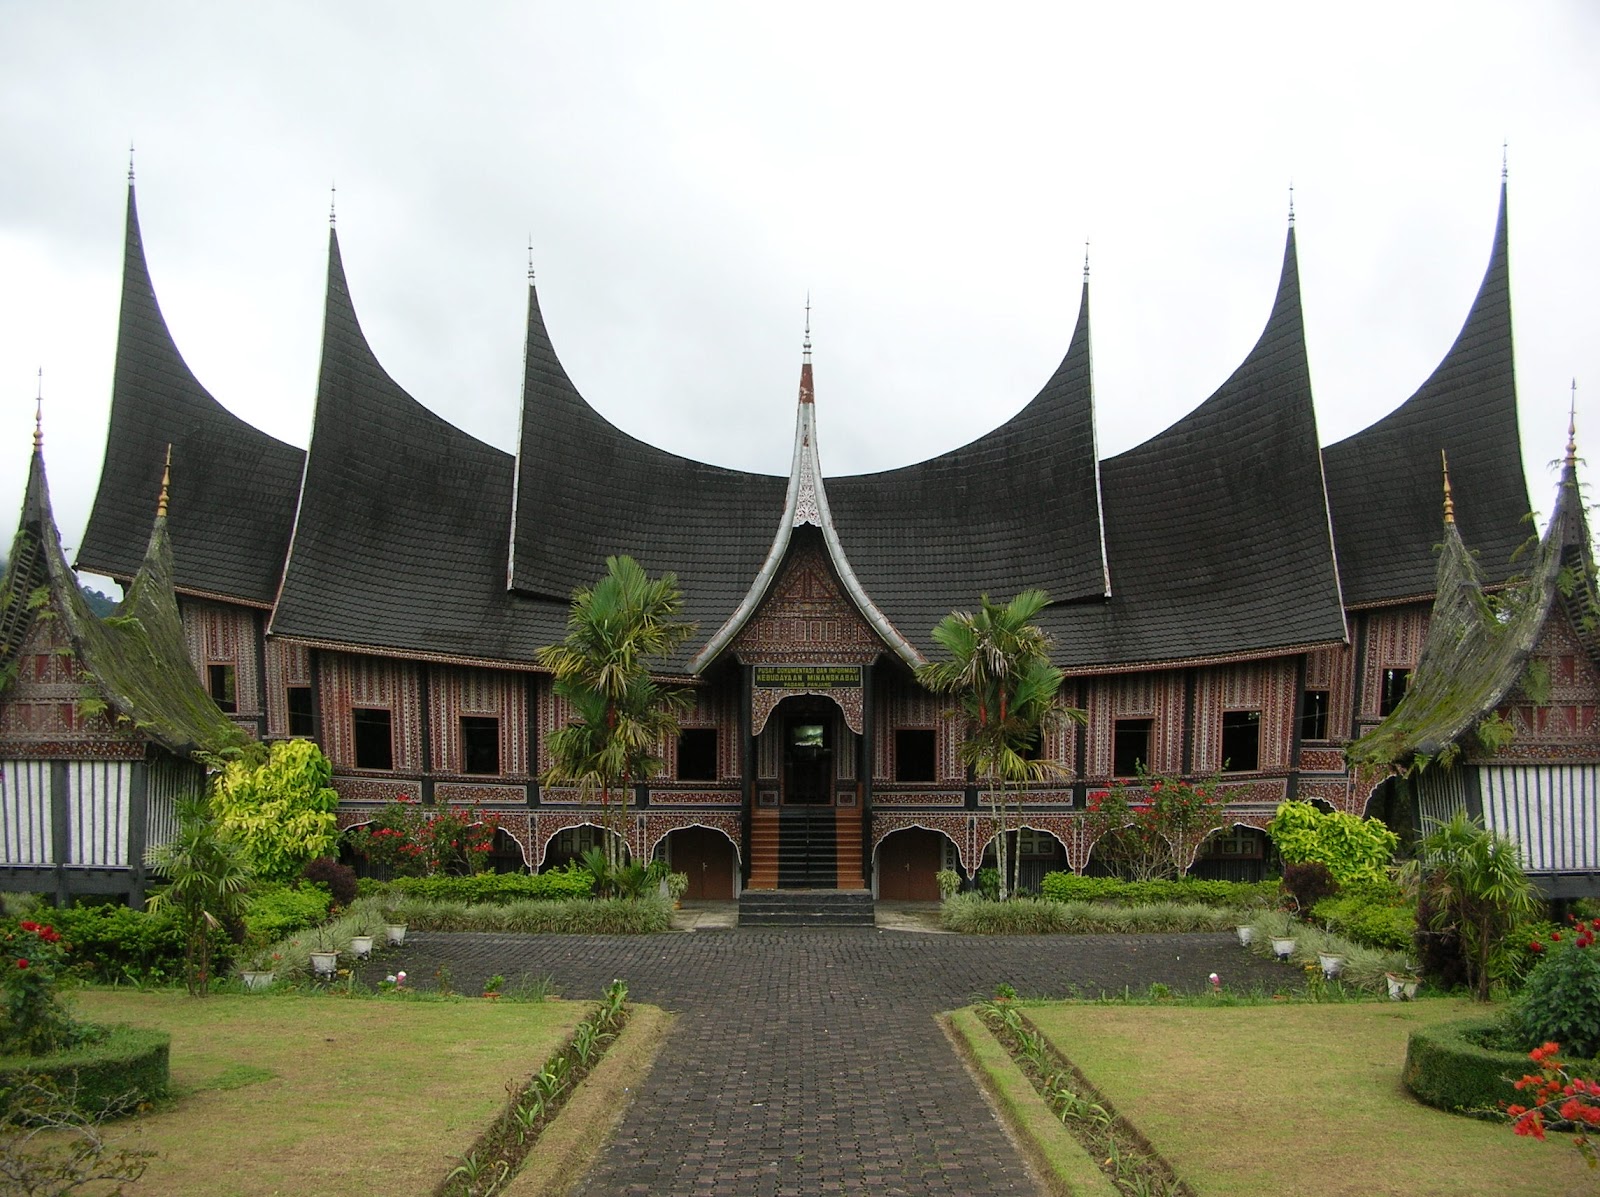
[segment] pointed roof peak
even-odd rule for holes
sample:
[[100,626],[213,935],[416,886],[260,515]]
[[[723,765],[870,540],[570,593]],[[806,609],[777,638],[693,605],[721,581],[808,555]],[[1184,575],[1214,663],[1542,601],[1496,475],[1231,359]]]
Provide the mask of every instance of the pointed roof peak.
[[1502,143],[1502,180],[1503,186],[1508,177],[1508,138]]
[[35,428],[33,438],[33,446],[36,453],[41,452],[43,443],[42,422],[42,365],[38,370],[38,378],[36,398],[36,411]]
[[528,257],[527,276],[530,287],[535,285],[534,251],[532,234],[530,233],[528,239]]
[[1443,484],[1443,511],[1445,524],[1453,527],[1455,523],[1454,505],[1451,489],[1448,460],[1446,450],[1440,450]]
[[1090,240],[1086,238],[1084,244],[1083,280],[1086,287],[1090,277]]
[[1576,465],[1577,452],[1575,426],[1576,392],[1576,380],[1574,376],[1571,383],[1571,395],[1569,403],[1569,423],[1565,462],[1568,469]]
[[812,345],[811,338],[811,298],[809,288],[806,295],[803,346],[803,362],[808,364],[811,360]]
[[330,184],[330,198],[329,221],[330,227],[336,226],[336,203],[337,191],[336,182]]
[[163,520],[167,518],[169,509],[169,497],[171,476],[172,445],[169,441],[166,447],[164,466],[157,506],[157,520]]
[[129,154],[128,177],[128,182],[130,189],[134,186],[135,180],[134,158],[135,148],[133,143],[130,139]]
[[810,314],[811,308],[810,295],[808,290],[805,308],[805,327],[803,343],[801,376],[798,401],[802,405],[812,405],[814,401],[814,389],[812,373],[812,347],[810,327]]
[[1288,225],[1292,229],[1295,224],[1294,185],[1291,179],[1289,186]]

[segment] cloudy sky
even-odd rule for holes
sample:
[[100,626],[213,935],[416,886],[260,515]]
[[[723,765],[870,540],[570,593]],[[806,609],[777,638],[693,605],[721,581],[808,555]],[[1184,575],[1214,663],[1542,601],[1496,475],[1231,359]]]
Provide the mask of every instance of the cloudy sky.
[[491,444],[515,450],[530,237],[545,317],[569,373],[594,407],[634,436],[720,464],[770,472],[787,470],[804,301],[812,293],[821,447],[830,474],[902,465],[954,447],[1000,423],[1030,399],[1061,358],[1077,313],[1085,240],[1090,242],[1099,441],[1104,456],[1135,445],[1202,401],[1248,352],[1270,310],[1292,183],[1312,375],[1324,443],[1355,433],[1406,399],[1449,348],[1486,268],[1505,143],[1509,143],[1512,279],[1524,456],[1533,503],[1547,512],[1575,375],[1581,438],[1600,439],[1600,70],[1600,8],[1586,3],[1071,5],[804,4],[13,3],[0,8],[0,504],[21,499],[38,368],[43,367],[48,461],[63,537],[76,545],[99,476],[115,343],[128,146],[134,143],[145,250],[168,324],[193,371],[224,405],[283,440],[307,443],[317,376],[330,185],[354,301],[380,361],[421,402]]

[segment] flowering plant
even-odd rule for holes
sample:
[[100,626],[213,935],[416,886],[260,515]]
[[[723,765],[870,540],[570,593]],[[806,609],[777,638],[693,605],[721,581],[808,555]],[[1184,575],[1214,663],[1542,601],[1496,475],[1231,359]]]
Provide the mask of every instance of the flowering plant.
[[50,925],[25,920],[7,927],[3,933],[4,955],[0,955],[0,990],[5,1004],[0,1012],[0,1053],[39,1055],[59,1050],[81,1041],[84,1031],[61,1004],[56,991],[58,974],[64,963],[65,950],[61,935]]
[[1529,1104],[1514,1103],[1506,1106],[1506,1115],[1511,1119],[1514,1133],[1543,1140],[1547,1130],[1574,1133],[1573,1142],[1590,1168],[1600,1167],[1600,1154],[1592,1135],[1600,1129],[1600,1081],[1573,1077],[1565,1065],[1555,1057],[1561,1046],[1555,1042],[1547,1042],[1529,1053],[1531,1061],[1539,1065],[1540,1072],[1526,1075],[1515,1083],[1515,1088],[1529,1095]]
[[1109,788],[1089,793],[1086,813],[1099,856],[1119,873],[1139,881],[1183,877],[1205,837],[1221,825],[1226,799],[1221,795],[1217,776],[1194,783],[1145,770],[1141,763],[1135,783],[1116,781]]
[[350,832],[351,845],[374,865],[384,868],[393,876],[424,876],[435,874],[471,875],[484,871],[499,823],[495,816],[454,808],[425,808],[404,794],[398,800],[381,807],[371,822]]
[[1596,933],[1600,931],[1600,919],[1589,921],[1572,918],[1567,932],[1551,931],[1548,945],[1535,939],[1528,946],[1538,960],[1529,976],[1521,1005],[1512,1016],[1525,1042],[1563,1042],[1572,1054],[1581,1057],[1600,1056],[1600,951],[1593,949]]

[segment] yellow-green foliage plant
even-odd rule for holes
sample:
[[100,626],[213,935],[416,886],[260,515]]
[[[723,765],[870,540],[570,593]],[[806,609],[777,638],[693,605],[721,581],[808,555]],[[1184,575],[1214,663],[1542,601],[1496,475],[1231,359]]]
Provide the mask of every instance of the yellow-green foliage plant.
[[297,877],[308,861],[331,853],[336,840],[337,792],[330,787],[331,764],[315,743],[304,739],[274,742],[265,759],[230,761],[218,779],[211,803],[221,836],[241,846],[256,878],[263,880],[289,881]]
[[1287,801],[1280,805],[1267,829],[1286,865],[1313,862],[1324,864],[1341,887],[1357,882],[1376,882],[1385,879],[1385,871],[1399,845],[1399,837],[1376,818],[1362,818],[1343,812],[1325,813],[1307,802]]

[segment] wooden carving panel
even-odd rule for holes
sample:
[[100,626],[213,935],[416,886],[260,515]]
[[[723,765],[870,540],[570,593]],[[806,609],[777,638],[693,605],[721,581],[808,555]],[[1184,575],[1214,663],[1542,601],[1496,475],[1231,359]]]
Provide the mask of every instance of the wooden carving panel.
[[268,736],[276,738],[286,737],[290,734],[287,697],[287,688],[291,686],[310,686],[309,648],[304,645],[273,638],[267,640],[265,647]]
[[1542,705],[1535,703],[1525,687],[1526,677],[1514,687],[1499,712],[1512,723],[1516,734],[1511,744],[1493,758],[1498,763],[1534,762],[1545,763],[1593,759],[1600,750],[1600,676],[1560,604],[1554,605],[1530,660],[1530,668],[1538,668],[1549,674],[1548,701]]
[[791,663],[870,664],[881,652],[884,644],[837,583],[821,543],[809,540],[791,545],[785,565],[761,605],[731,646],[738,659],[746,663]]
[[1360,680],[1359,719],[1373,722],[1379,721],[1384,671],[1391,669],[1415,669],[1431,618],[1431,609],[1427,604],[1372,610],[1366,617],[1363,672]]
[[132,727],[118,726],[110,712],[85,717],[78,708],[83,696],[100,696],[69,643],[63,624],[53,603],[34,614],[15,661],[16,677],[0,699],[0,755],[10,758],[125,758],[142,756],[145,741]]
[[324,659],[321,679],[325,741],[323,747],[337,770],[355,769],[355,755],[352,716],[353,708],[379,708],[391,711],[394,772],[416,772],[422,767],[420,690],[416,664],[391,659],[329,654]]
[[256,610],[249,608],[185,597],[180,600],[180,610],[189,657],[203,689],[209,690],[209,665],[231,665],[235,672],[236,715],[257,716],[263,713],[260,708],[261,677],[258,663]]
[[1210,668],[1199,671],[1194,738],[1195,770],[1206,775],[1222,768],[1222,722],[1225,711],[1260,711],[1259,766],[1256,772],[1275,772],[1289,768],[1294,718],[1297,707],[1297,667],[1292,657]]
[[1150,768],[1175,775],[1183,770],[1183,739],[1185,696],[1184,675],[1178,671],[1157,671],[1119,676],[1096,677],[1086,680],[1084,705],[1089,717],[1084,775],[1094,782],[1111,778],[1113,770],[1115,721],[1119,718],[1152,718]]
[[1328,738],[1330,742],[1345,742],[1351,726],[1354,697],[1354,649],[1347,645],[1336,645],[1311,652],[1306,655],[1306,690],[1326,690],[1328,694]]
[[494,670],[433,666],[429,676],[431,750],[434,771],[443,774],[462,774],[464,765],[460,730],[462,716],[491,717],[499,720],[501,778],[527,778],[528,772],[527,716],[525,675]]

